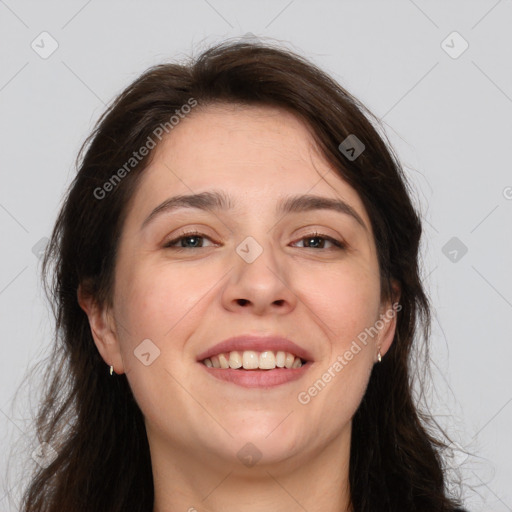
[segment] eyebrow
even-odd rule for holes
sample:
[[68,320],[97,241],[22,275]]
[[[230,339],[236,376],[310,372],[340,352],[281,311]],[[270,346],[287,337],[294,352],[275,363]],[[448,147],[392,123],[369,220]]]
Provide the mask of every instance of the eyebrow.
[[[212,191],[195,194],[174,196],[166,200],[155,208],[143,222],[141,226],[141,230],[145,228],[148,224],[158,216],[181,208],[193,208],[208,211],[226,211],[234,208],[234,204],[228,196],[220,191]],[[276,213],[283,215],[294,213],[307,212],[315,210],[329,210],[345,214],[351,217],[355,220],[367,231],[366,225],[361,217],[353,207],[341,199],[334,199],[321,196],[311,195],[299,195],[284,198],[277,204]]]

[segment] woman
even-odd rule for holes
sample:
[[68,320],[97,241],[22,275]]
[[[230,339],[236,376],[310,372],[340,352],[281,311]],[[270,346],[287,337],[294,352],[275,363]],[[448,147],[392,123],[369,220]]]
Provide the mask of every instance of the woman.
[[369,112],[323,72],[293,53],[258,44],[224,44],[208,50],[188,65],[166,64],[149,69],[115,100],[84,145],[78,173],[65,200],[44,259],[44,274],[54,265],[55,273],[49,292],[54,302],[60,343],[56,344],[51,385],[39,415],[39,438],[45,440],[43,460],[24,497],[23,511],[129,511],[220,510],[425,511],[455,511],[460,504],[448,496],[440,449],[445,445],[431,433],[412,399],[409,364],[420,325],[428,338],[430,307],[419,277],[417,256],[422,224],[410,200],[401,166],[368,119]]

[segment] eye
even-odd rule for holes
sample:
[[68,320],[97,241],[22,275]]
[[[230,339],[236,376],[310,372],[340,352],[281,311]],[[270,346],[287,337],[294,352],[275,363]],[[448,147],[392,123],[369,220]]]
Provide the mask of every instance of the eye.
[[[178,250],[187,249],[201,248],[205,247],[204,240],[213,241],[209,237],[197,231],[184,233],[165,243],[164,248],[169,248]],[[331,249],[345,249],[346,245],[342,242],[330,236],[315,232],[301,238],[298,242],[304,242],[303,248],[324,249],[328,250]],[[333,247],[325,247],[325,243],[333,245]]]
[[[196,231],[181,234],[180,236],[173,239],[165,243],[164,248],[181,249],[187,249],[200,248],[204,247],[203,242],[205,240],[212,240],[204,234]],[[182,244],[178,246],[175,245],[179,242]]]
[[330,236],[315,232],[306,236],[302,237],[299,241],[305,241],[304,248],[314,248],[325,249],[325,242],[332,244],[336,248],[341,250],[346,248],[346,244]]

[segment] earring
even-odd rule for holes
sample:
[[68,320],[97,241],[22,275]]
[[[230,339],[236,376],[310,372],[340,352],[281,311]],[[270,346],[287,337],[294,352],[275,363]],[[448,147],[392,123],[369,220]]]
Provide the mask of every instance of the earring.
[[377,358],[379,363],[382,361],[381,352],[380,353],[380,349],[379,347],[378,354]]
[[110,373],[111,377],[113,375],[113,371],[114,369],[113,365],[110,365]]

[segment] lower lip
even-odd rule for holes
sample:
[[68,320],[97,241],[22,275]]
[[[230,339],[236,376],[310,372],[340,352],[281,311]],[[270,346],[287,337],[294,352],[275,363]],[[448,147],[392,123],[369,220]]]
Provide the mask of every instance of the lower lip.
[[311,361],[298,368],[277,368],[270,370],[251,370],[225,369],[209,367],[200,362],[199,364],[211,375],[217,379],[233,383],[246,388],[262,388],[273,387],[300,379],[308,370],[311,365]]

